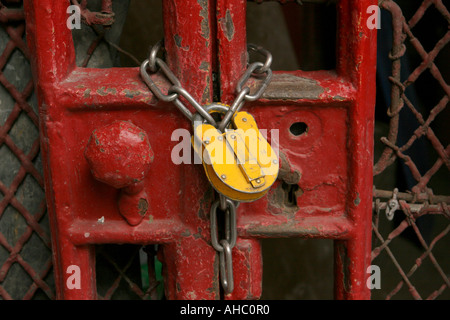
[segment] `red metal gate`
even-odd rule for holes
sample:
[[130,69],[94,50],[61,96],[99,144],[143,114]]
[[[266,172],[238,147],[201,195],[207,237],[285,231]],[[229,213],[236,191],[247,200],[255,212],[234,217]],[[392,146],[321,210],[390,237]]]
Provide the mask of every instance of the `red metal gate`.
[[[47,202],[51,221],[57,296],[62,299],[95,299],[97,295],[93,245],[105,243],[160,244],[159,258],[163,262],[166,294],[169,299],[220,299],[218,254],[211,246],[209,214],[214,195],[200,165],[175,164],[171,160],[171,150],[178,143],[171,140],[172,131],[179,128],[190,129],[190,125],[174,106],[156,99],[142,81],[137,68],[92,69],[76,67],[72,35],[66,25],[68,1],[48,0],[28,0],[24,2],[28,36],[39,100]],[[259,239],[273,237],[329,238],[335,240],[335,297],[341,299],[369,299],[370,291],[366,284],[371,248],[372,180],[376,50],[376,30],[369,30],[366,25],[368,6],[377,3],[373,0],[340,0],[337,5],[338,17],[336,71],[275,72],[272,82],[261,100],[246,104],[246,110],[254,116],[260,128],[279,129],[279,147],[281,163],[279,179],[265,197],[253,203],[241,203],[237,215],[238,240],[232,252],[235,288],[225,299],[252,299],[261,296],[262,260]],[[166,61],[185,88],[202,104],[213,102],[214,93],[219,92],[221,102],[229,103],[234,99],[236,83],[247,67],[245,0],[187,1],[168,0],[163,2]],[[124,171],[112,173],[109,160],[101,157],[93,164],[86,161],[85,152],[92,133],[100,127],[105,135],[90,142],[105,146],[113,143],[125,153],[131,145],[121,143],[117,137],[127,132],[149,142],[151,149],[135,143],[130,154],[149,155],[147,159],[133,159],[133,163],[124,161]],[[124,219],[120,212],[125,198],[134,194],[142,195],[133,213],[138,219]],[[66,282],[76,266],[82,279],[80,288],[69,287]],[[90,173],[93,165],[105,176],[112,177],[102,184]],[[170,85],[162,74],[158,74],[153,79],[167,91]],[[143,167],[144,175],[122,178],[135,172],[125,166],[131,164],[132,168]],[[308,129],[302,135],[290,129],[297,124]],[[258,86],[258,79],[251,79],[251,88]],[[127,121],[126,127],[117,124],[117,120]],[[286,203],[287,192],[295,201]],[[133,188],[139,179],[139,190]]]

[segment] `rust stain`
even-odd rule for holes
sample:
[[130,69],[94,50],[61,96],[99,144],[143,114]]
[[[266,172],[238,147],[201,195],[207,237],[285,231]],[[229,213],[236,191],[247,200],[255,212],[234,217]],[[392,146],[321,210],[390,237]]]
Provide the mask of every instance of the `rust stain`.
[[205,192],[203,196],[200,200],[199,204],[198,217],[202,220],[209,220],[209,209],[211,204],[214,199],[214,195],[212,187],[209,187]]
[[96,144],[96,145],[100,145],[100,142],[95,133],[95,130],[93,134],[92,133],[92,137],[93,137]]
[[313,226],[309,227],[302,227],[300,223],[292,221],[287,221],[289,222],[277,225],[273,225],[257,226],[248,229],[248,234],[255,236],[265,236],[269,235],[272,237],[290,237],[302,235],[308,236],[313,235],[320,235],[321,233],[318,228]]
[[199,70],[209,71],[210,67],[210,63],[207,61],[202,61],[202,63],[201,63],[199,68],[201,69]]
[[141,216],[143,216],[147,213],[148,207],[148,203],[146,199],[142,198],[138,200],[138,211]]
[[228,41],[232,41],[234,37],[235,31],[235,29],[232,17],[229,9],[227,9],[225,17],[225,19],[219,19],[219,21],[221,25],[221,27]]
[[110,94],[115,95],[117,94],[117,90],[114,88],[109,88],[101,87],[101,88],[97,90],[97,93],[102,96],[106,96]]
[[274,214],[283,214],[289,219],[294,217],[299,208],[297,201],[303,195],[304,191],[298,184],[300,182],[302,174],[299,170],[292,169],[287,157],[281,150],[279,154],[281,164],[280,166],[278,178],[281,182],[276,185],[276,187],[269,191],[268,202],[268,211]]
[[126,89],[121,92],[124,93],[126,97],[131,99],[135,97],[136,96],[140,95],[141,93],[140,91],[134,90],[132,90]]
[[209,40],[210,34],[209,26],[208,7],[208,0],[197,0],[202,9],[201,10],[199,15],[203,18],[201,22],[201,34],[204,39]]
[[84,93],[84,98],[89,98],[90,97],[91,89],[86,89]]
[[153,104],[157,102],[155,97],[153,96],[146,96],[139,100],[139,101],[149,105]]
[[292,169],[290,164],[285,154],[280,150],[279,155],[281,161],[281,165],[279,171],[278,179],[279,179],[289,184],[298,184],[301,178],[301,174],[300,171]]
[[218,281],[220,276],[219,265],[220,267],[219,256],[217,253],[214,258],[213,268],[214,272],[213,281],[211,288],[211,292],[214,293],[214,296],[216,300],[219,296],[219,292],[220,290],[219,285],[219,281]]
[[[273,77],[271,82],[266,91],[263,95],[263,98],[270,99],[318,99],[325,89],[319,85],[319,84],[316,80],[302,77],[295,76],[290,74],[275,74]],[[260,82],[256,80],[252,86],[258,88],[260,84],[257,82]]]
[[349,282],[350,274],[349,276],[350,270],[349,271],[350,262],[351,264],[350,259],[348,255],[346,246],[343,244],[339,243],[338,245],[337,243],[337,249],[342,268],[341,270],[342,274],[343,283],[343,287],[346,292],[349,292],[350,290],[351,283]]
[[176,43],[177,47],[181,47],[182,38],[179,34],[175,34],[174,37],[175,45]]
[[189,229],[184,230],[181,234],[181,236],[186,237],[190,237],[191,235],[191,233]]
[[210,77],[208,74],[206,77],[206,86],[203,93],[202,98],[202,102],[205,104],[207,104],[211,102],[210,99]]
[[196,240],[201,238],[203,237],[202,234],[203,231],[199,226],[196,234],[195,232],[192,236],[193,236],[195,240],[196,238]]
[[188,51],[189,50],[189,46],[182,46],[182,40],[183,40],[181,36],[178,34],[176,34],[172,37],[174,37],[174,41],[177,47],[185,51]]
[[345,98],[339,95],[337,95],[333,97],[333,100],[340,101],[344,101],[345,99]]
[[361,201],[360,198],[359,193],[356,193],[356,199],[354,201],[355,206],[358,206],[359,205]]

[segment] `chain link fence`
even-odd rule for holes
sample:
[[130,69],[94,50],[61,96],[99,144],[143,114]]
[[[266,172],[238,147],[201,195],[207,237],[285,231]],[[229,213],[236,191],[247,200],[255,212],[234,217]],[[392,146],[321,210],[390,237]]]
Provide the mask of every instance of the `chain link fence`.
[[[446,81],[449,75],[448,59],[450,35],[450,16],[448,8],[441,0],[407,1],[384,0],[379,2],[382,14],[382,27],[379,31],[379,55],[378,68],[376,153],[374,169],[373,240],[372,262],[381,268],[383,290],[372,290],[373,299],[409,298],[420,299],[450,298],[450,261],[448,257],[450,222],[450,150],[448,129],[450,88]],[[5,299],[56,299],[53,278],[50,233],[44,193],[44,181],[40,156],[38,112],[29,63],[29,56],[25,39],[24,15],[20,0],[9,1],[0,0],[0,298]],[[99,299],[158,299],[162,296],[155,246],[103,245],[97,247],[97,283]],[[84,67],[117,67],[120,55],[130,64],[140,65],[140,61],[118,45],[126,15],[127,1],[117,8],[112,0],[82,1],[71,0],[72,4],[80,6],[84,23],[82,31],[74,30],[78,66]],[[324,4],[333,1],[315,1]]]
[[[376,160],[374,167],[375,184],[374,190],[373,241],[372,259],[374,264],[381,262],[389,265],[383,270],[398,274],[398,280],[389,284],[393,287],[386,292],[385,299],[410,297],[417,299],[449,298],[450,278],[450,263],[448,256],[450,214],[450,151],[448,123],[449,119],[448,104],[450,96],[450,87],[446,81],[449,75],[449,68],[450,12],[442,0],[412,1],[408,2],[386,0],[379,3],[384,18],[379,35],[379,53],[385,55],[378,58],[378,71],[379,75],[377,107],[387,106],[387,133],[375,143],[381,143],[383,150]],[[390,190],[383,190],[388,175],[394,174],[397,170],[394,187]],[[420,273],[420,268],[426,269],[426,273]],[[384,37],[389,37],[389,47]]]
[[40,153],[37,105],[29,62],[30,58],[25,39],[25,30],[24,15],[19,1],[1,1],[0,6],[0,297],[7,299],[55,298],[52,271],[51,248],[50,234],[44,194],[44,181]]

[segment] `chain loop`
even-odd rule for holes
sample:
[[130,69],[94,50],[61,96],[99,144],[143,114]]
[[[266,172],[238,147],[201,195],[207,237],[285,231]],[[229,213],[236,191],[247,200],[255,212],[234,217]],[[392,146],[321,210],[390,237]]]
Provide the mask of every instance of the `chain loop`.
[[220,209],[223,211],[226,211],[227,209],[227,199],[223,194],[219,194],[220,205]]
[[[220,124],[218,124],[205,108],[198,103],[181,84],[179,80],[173,73],[164,61],[156,56],[163,47],[163,39],[151,48],[148,59],[143,62],[140,69],[140,73],[144,81],[156,97],[160,100],[166,102],[173,102],[178,109],[192,122],[195,117],[179,98],[180,95],[185,98],[206,121],[223,132],[228,125],[232,118],[243,106],[246,101],[254,101],[260,98],[266,89],[272,78],[272,72],[270,68],[272,61],[272,56],[270,52],[260,46],[252,44],[248,44],[248,49],[257,52],[266,57],[265,62],[254,62],[250,64],[245,72],[238,82],[237,87],[237,97],[225,115]],[[151,78],[146,69],[155,74],[160,68],[164,75],[172,85],[168,90],[168,94],[164,94]],[[262,84],[255,94],[250,95],[250,87],[245,85],[252,75],[260,75],[266,74]]]
[[[211,242],[214,249],[219,252],[219,258],[220,280],[225,293],[227,294],[232,292],[234,287],[232,255],[232,248],[235,246],[237,238],[236,217],[236,207],[233,201],[220,194],[220,198],[213,203],[211,207],[210,218]],[[218,232],[217,213],[219,206],[225,214],[225,239],[218,241]]]
[[145,60],[141,66],[140,69],[140,74],[144,81],[155,96],[160,100],[166,102],[170,102],[174,101],[177,97],[179,95],[175,94],[165,95],[154,82],[149,75],[147,71],[147,67],[149,67],[149,61]]
[[192,122],[193,122],[194,116],[190,110],[180,101],[182,100],[176,99],[173,102],[178,109]]
[[245,87],[242,91],[241,90],[233,103],[223,118],[218,128],[221,132],[224,132],[225,128],[228,127],[229,123],[234,115],[241,109],[244,104],[244,100],[246,95],[250,92],[250,88],[249,87]]
[[[225,237],[229,244],[232,249],[235,246],[237,238],[236,219],[236,207],[233,201],[226,198],[227,209],[225,211],[225,222],[226,228],[225,233]],[[217,200],[211,205],[210,216],[211,242],[214,249],[219,252],[221,252],[225,249],[221,245],[218,239],[218,233],[217,210],[220,205],[221,200]]]
[[219,252],[219,262],[220,276],[222,287],[225,293],[228,294],[232,292],[234,288],[233,268],[232,259],[232,249],[230,245],[227,240],[221,240],[220,243],[224,250],[221,252]]
[[260,74],[267,72],[270,68],[272,63],[272,54],[267,50],[260,46],[253,44],[247,44],[247,49],[261,54],[266,57],[266,61],[265,61],[263,66],[255,70],[255,73]]
[[149,64],[149,68],[152,73],[154,73],[158,71],[156,64],[156,60],[159,50],[163,47],[164,41],[163,39],[159,41],[151,48],[148,61]]
[[245,95],[245,100],[250,101],[255,101],[259,99],[262,95],[270,82],[272,77],[272,73],[271,68],[263,72],[257,71],[264,68],[264,64],[261,62],[253,62],[249,66],[244,74],[238,82],[237,87],[237,92],[242,92],[244,84],[246,84],[250,77],[255,73],[266,73],[266,76],[257,92],[252,95],[248,95],[250,94]]
[[[217,127],[217,123],[216,122],[209,112],[203,107],[191,96],[187,90],[182,87],[177,85],[173,85],[173,86],[169,88],[168,92],[170,93],[174,93],[185,98],[197,111],[207,122],[215,127]],[[181,101],[178,98],[174,100],[177,101],[177,104],[184,107],[187,111],[188,110]],[[190,117],[191,122],[192,121],[193,117]]]
[[[254,101],[260,98],[266,89],[272,78],[272,72],[270,68],[272,61],[272,56],[270,52],[260,46],[252,44],[248,44],[247,49],[257,52],[265,56],[267,60],[263,63],[257,62],[250,64],[246,71],[239,80],[236,88],[237,96],[229,110],[224,117],[218,128],[222,132],[225,130],[232,118],[242,107],[245,101]],[[244,86],[249,79],[254,74],[263,74],[266,73],[266,76],[261,86],[255,94],[250,95],[250,87]]]
[[[158,99],[165,102],[173,102],[178,109],[187,117],[194,126],[196,122],[202,123],[205,121],[217,128],[219,131],[224,132],[235,114],[240,111],[246,101],[254,101],[260,98],[266,89],[272,78],[272,71],[270,68],[272,61],[272,56],[269,51],[259,46],[251,44],[247,46],[249,50],[259,53],[266,58],[265,62],[254,62],[250,64],[245,72],[239,80],[236,87],[237,96],[229,108],[224,105],[216,103],[206,106],[200,105],[181,84],[179,80],[173,73],[164,61],[157,57],[159,50],[164,47],[163,40],[154,45],[151,49],[148,59],[143,62],[140,69],[141,76],[149,88]],[[234,287],[232,255],[232,250],[235,245],[237,240],[236,209],[237,204],[220,193],[219,198],[212,204],[210,212],[210,219],[211,241],[213,247],[219,254],[219,263],[221,284],[226,294],[231,293]],[[164,94],[151,78],[148,72],[156,73],[159,69],[171,84],[166,94]],[[253,75],[259,77],[265,74],[265,77],[255,94],[250,94],[251,88],[246,84]],[[219,234],[217,216],[217,212],[219,207],[225,216],[224,231],[225,239],[219,240]],[[218,111],[225,115],[218,124],[211,115],[211,111]],[[181,96],[197,111],[194,115],[179,98]]]

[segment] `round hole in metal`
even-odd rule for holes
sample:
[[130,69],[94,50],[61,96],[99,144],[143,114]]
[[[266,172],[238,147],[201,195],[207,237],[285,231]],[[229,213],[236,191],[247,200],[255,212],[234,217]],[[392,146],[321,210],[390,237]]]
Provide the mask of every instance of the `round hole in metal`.
[[289,129],[290,133],[294,135],[295,136],[299,136],[304,134],[307,133],[308,129],[308,125],[306,123],[302,122],[296,122],[292,124]]

